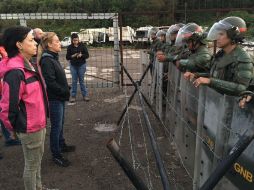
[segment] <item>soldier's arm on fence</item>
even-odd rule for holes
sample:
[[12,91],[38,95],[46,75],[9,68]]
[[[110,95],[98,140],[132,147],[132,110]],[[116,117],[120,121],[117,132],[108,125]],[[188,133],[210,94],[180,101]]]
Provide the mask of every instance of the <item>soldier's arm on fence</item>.
[[214,78],[210,78],[211,80],[209,87],[213,88],[221,93],[229,95],[237,96],[242,92],[246,90],[248,86],[247,86],[243,84],[232,82],[227,81]]
[[201,54],[189,59],[181,59],[180,62],[179,67],[182,69],[187,70],[192,72],[201,71],[209,71],[209,63],[211,59],[211,56],[208,54]]

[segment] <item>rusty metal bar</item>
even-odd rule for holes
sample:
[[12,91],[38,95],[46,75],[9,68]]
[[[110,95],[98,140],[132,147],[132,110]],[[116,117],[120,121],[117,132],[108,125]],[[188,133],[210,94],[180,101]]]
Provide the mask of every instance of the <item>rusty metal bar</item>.
[[[122,112],[122,113],[117,123],[117,125],[120,125],[121,122],[123,117],[127,110],[127,109],[131,102],[134,96],[137,91],[136,84],[131,77],[128,72],[122,64],[121,65],[121,66],[126,73],[128,77],[129,77],[132,82],[132,83],[135,87],[135,89],[128,101],[127,104]],[[137,83],[139,84],[137,85],[141,85],[141,84],[144,78],[151,66],[151,64],[149,64],[143,74],[140,79]]]
[[164,190],[167,190],[172,189],[170,186],[166,171],[165,167],[164,166],[163,161],[160,154],[159,148],[155,139],[155,133],[152,127],[148,116],[145,110],[144,100],[143,99],[140,89],[140,88],[137,84],[137,89],[140,101],[140,102],[142,109],[143,115],[148,133],[149,135],[152,148],[153,151],[155,156],[156,164],[158,168],[161,178],[162,183],[164,188]]
[[120,149],[118,145],[114,139],[112,137],[107,144],[107,148],[108,148],[115,159],[124,171],[125,173],[136,188],[136,189],[141,190],[148,190],[148,189],[143,181],[136,173],[129,162],[126,160],[120,151]]

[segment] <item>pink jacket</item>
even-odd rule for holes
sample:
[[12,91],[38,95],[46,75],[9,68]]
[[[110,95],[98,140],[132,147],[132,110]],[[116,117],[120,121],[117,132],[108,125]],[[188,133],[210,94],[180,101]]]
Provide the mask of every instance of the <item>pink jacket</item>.
[[0,62],[0,78],[3,78],[2,97],[0,101],[0,118],[8,130],[23,133],[32,133],[40,130],[46,127],[46,120],[48,112],[48,103],[45,88],[44,82],[41,76],[40,68],[35,65],[33,69],[20,54],[12,58],[6,58]]

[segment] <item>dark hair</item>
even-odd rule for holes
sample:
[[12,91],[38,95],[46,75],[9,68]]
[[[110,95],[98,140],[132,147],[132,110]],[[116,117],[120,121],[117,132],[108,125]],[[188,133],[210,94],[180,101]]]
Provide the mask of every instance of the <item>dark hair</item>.
[[71,36],[71,40],[73,40],[75,38],[79,38],[78,34],[76,33],[72,33]]
[[8,28],[4,31],[3,38],[3,45],[7,53],[9,58],[16,56],[19,52],[19,50],[17,46],[16,45],[17,42],[21,42],[26,38],[28,34],[31,30],[32,29],[27,27],[21,26],[16,26]]

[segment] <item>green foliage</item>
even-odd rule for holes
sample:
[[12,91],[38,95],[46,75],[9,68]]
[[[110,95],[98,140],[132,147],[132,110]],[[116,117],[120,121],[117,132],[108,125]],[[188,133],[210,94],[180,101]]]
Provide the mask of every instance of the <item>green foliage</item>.
[[[184,2],[187,2],[187,9],[212,8],[219,7],[217,8],[241,7],[254,7],[254,0],[204,0],[175,0],[174,7],[173,6],[173,0],[97,0],[0,0],[0,13],[6,13],[57,12],[80,12],[84,13],[105,12],[127,12],[131,13],[123,18],[123,25],[126,26],[128,25],[135,28],[142,26],[151,25],[156,26],[169,25],[173,24],[172,21],[173,17],[170,14],[173,9],[184,9]],[[68,35],[73,31],[78,31],[82,28],[104,27],[108,27],[112,26],[112,21],[108,20],[87,21],[77,20],[40,20],[39,22],[35,20],[28,20],[27,23],[30,28],[39,27],[46,31],[54,31],[61,37]],[[209,26],[222,17],[226,17],[223,15],[217,16],[216,13],[198,12],[191,12],[193,11],[187,13],[187,22],[195,22],[198,24],[205,26]],[[254,16],[249,14],[250,13],[242,11],[240,12],[232,12],[228,14],[242,17],[247,23],[249,28],[248,32],[248,36],[254,36]],[[13,25],[20,23],[17,21],[6,21],[0,20],[0,29]],[[132,15],[132,12],[138,13],[145,12],[150,12],[158,12],[158,15]],[[184,14],[182,13],[177,15],[176,22],[184,22]],[[167,11],[167,14],[161,14],[160,11]]]

